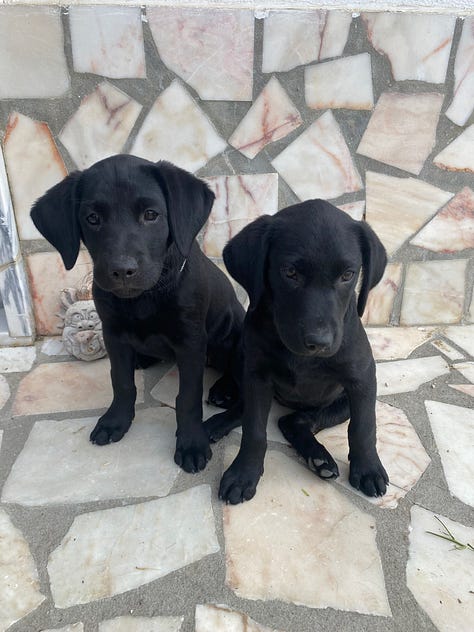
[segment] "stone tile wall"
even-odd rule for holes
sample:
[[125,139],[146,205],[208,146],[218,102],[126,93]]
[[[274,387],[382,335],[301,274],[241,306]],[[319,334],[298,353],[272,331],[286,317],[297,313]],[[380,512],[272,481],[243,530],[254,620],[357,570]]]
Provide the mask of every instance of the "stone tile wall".
[[[31,291],[38,334],[56,334],[59,289],[81,283],[91,267],[86,252],[72,271],[65,273],[59,258],[33,227],[28,212],[33,201],[70,170],[86,168],[99,159],[124,151],[152,160],[167,159],[209,180],[218,197],[202,238],[203,250],[218,261],[225,242],[255,217],[308,198],[325,197],[358,219],[364,217],[379,234],[391,258],[384,280],[371,295],[364,320],[373,325],[417,325],[473,322],[474,184],[474,18],[432,14],[370,13],[358,15],[337,11],[275,11],[255,14],[247,9],[233,10],[151,7],[80,6],[69,7],[0,6],[0,132],[13,210],[0,160],[0,285],[12,335],[26,338],[34,333],[28,319],[28,284]],[[27,285],[22,260],[26,259]],[[15,220],[20,240],[16,240]]]

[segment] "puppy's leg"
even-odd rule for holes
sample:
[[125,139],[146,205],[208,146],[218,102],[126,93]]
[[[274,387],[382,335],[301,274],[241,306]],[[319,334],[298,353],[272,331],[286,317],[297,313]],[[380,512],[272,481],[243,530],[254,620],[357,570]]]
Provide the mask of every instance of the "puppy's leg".
[[241,425],[242,421],[243,406],[241,401],[239,401],[231,408],[225,411],[212,416],[204,422],[204,427],[211,442],[214,443],[218,441],[229,433],[233,429]]
[[103,445],[120,440],[129,429],[135,414],[136,389],[134,381],[135,359],[135,350],[130,346],[119,342],[116,338],[112,337],[104,329],[104,340],[108,353],[111,365],[111,376],[113,391],[113,401],[109,409],[99,419],[90,436],[90,441],[98,445]]

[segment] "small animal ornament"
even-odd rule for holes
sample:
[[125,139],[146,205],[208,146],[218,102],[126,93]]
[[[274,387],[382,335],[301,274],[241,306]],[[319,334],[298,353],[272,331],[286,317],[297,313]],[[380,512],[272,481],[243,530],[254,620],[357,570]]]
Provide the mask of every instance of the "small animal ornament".
[[62,340],[68,353],[79,359],[87,361],[95,360],[104,357],[106,353],[102,330],[102,324],[98,315],[93,301],[83,291],[72,288],[66,288],[60,292],[60,300],[65,312],[59,314],[64,320]]

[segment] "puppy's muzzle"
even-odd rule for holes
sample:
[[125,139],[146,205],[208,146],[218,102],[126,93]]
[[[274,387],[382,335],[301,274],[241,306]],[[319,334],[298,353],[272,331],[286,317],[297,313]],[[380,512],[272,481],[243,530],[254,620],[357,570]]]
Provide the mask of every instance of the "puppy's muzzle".
[[317,332],[306,333],[303,339],[304,345],[308,353],[316,355],[326,355],[330,353],[334,342],[334,336],[329,330],[322,330]]
[[123,256],[111,262],[109,268],[109,276],[111,280],[119,284],[128,285],[137,274],[139,269],[138,263],[135,258],[127,256]]

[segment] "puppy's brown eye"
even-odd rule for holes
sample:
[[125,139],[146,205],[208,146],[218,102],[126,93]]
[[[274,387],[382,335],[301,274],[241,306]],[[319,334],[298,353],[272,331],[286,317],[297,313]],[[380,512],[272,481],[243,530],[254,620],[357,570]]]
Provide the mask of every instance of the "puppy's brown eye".
[[354,276],[354,272],[350,270],[346,270],[340,277],[341,281],[346,282],[350,281],[353,277]]
[[100,219],[99,215],[95,213],[92,213],[86,217],[86,221],[91,225],[93,225],[95,226],[100,224]]
[[158,217],[159,214],[155,211],[151,209],[147,209],[144,213],[143,217],[146,222],[151,222],[155,221]]
[[287,278],[295,280],[297,278],[297,274],[296,270],[294,266],[288,266],[286,269],[285,273],[287,277]]

